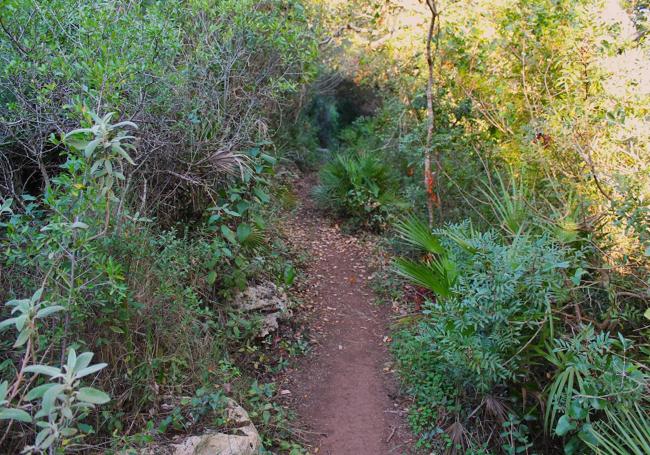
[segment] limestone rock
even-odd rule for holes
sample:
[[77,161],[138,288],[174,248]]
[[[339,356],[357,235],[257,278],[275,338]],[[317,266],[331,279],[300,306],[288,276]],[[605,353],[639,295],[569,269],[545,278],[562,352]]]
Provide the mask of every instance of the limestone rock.
[[233,303],[235,307],[245,312],[252,312],[261,313],[264,318],[260,334],[261,338],[278,329],[278,321],[290,316],[291,312],[289,308],[289,299],[284,291],[271,282],[266,282],[258,285],[248,287],[247,289],[236,296]]
[[139,452],[140,455],[257,455],[262,447],[261,439],[257,430],[250,420],[248,413],[234,401],[229,399],[227,406],[227,413],[229,424],[233,429],[227,433],[210,432],[200,435],[188,437],[177,443],[162,446],[150,447]]

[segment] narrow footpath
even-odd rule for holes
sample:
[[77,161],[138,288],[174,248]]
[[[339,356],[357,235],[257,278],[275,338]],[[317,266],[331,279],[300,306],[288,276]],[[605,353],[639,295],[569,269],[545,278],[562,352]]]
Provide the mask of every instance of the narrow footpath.
[[311,312],[308,316],[309,332],[315,348],[290,375],[286,386],[290,390],[292,405],[307,428],[307,439],[313,448],[310,453],[329,455],[363,455],[406,454],[411,443],[406,423],[404,405],[397,401],[397,388],[387,344],[389,309],[373,303],[373,293],[369,286],[371,272],[367,264],[373,252],[355,237],[343,234],[332,221],[324,218],[315,210],[310,195],[315,178],[309,177],[300,182],[297,189],[302,203],[292,219],[288,220],[286,228],[289,240],[308,255],[308,282],[305,286],[304,304]]

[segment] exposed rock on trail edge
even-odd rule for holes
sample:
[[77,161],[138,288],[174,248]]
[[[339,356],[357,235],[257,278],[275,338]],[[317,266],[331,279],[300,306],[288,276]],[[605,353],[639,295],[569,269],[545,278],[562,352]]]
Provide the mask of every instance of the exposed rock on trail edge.
[[289,318],[292,313],[289,307],[289,300],[284,290],[280,289],[272,282],[267,282],[253,286],[250,286],[244,291],[238,294],[235,298],[233,303],[234,307],[244,312],[248,312],[259,313],[263,315],[262,327],[259,336],[264,337],[270,333],[278,329],[278,320]]
[[293,218],[287,221],[285,228],[288,238],[308,255],[308,269],[309,281],[304,292],[305,304],[313,312],[309,317],[310,334],[316,341],[314,351],[289,375],[286,386],[291,392],[292,405],[309,430],[307,438],[313,447],[310,453],[338,455],[374,455],[407,453],[411,441],[404,419],[405,407],[392,399],[397,396],[396,382],[391,370],[391,359],[387,344],[389,309],[373,304],[373,295],[369,285],[370,273],[367,263],[374,253],[354,237],[343,234],[331,221],[322,218],[314,208],[309,196],[315,178],[309,177],[299,182],[297,189],[302,201]]
[[259,453],[262,443],[259,433],[251,421],[247,412],[233,400],[228,399],[226,408],[228,420],[233,427],[232,431],[225,433],[209,431],[201,435],[186,437],[179,442],[172,444],[154,446],[138,451],[139,455],[255,455]]

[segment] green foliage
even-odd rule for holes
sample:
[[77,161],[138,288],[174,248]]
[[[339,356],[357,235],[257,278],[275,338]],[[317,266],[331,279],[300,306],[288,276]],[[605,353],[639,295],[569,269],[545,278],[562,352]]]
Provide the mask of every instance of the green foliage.
[[397,182],[388,165],[378,156],[366,153],[355,156],[339,154],[324,166],[320,173],[320,183],[314,190],[315,197],[320,206],[331,211],[336,215],[348,218],[356,225],[375,230],[381,230],[385,228],[394,214],[402,205],[398,195]]
[[9,408],[5,406],[8,404],[7,396],[8,388],[8,383],[9,382],[5,381],[0,384],[0,420],[13,420],[21,422],[30,423],[32,422],[32,418],[30,414],[25,411],[21,409],[13,408]]
[[420,436],[420,445],[430,446],[432,438],[439,435],[438,426],[442,413],[453,412],[458,410],[457,400],[460,395],[460,391],[452,382],[447,380],[445,373],[440,369],[438,356],[431,349],[430,345],[425,338],[418,336],[407,330],[403,330],[394,334],[393,351],[398,362],[403,379],[415,401],[409,412],[409,422],[414,432]]
[[18,348],[23,346],[33,337],[37,335],[37,321],[65,309],[62,305],[50,305],[40,300],[43,292],[42,288],[37,290],[30,299],[12,300],[6,303],[6,306],[12,307],[11,314],[18,314],[16,316],[6,319],[0,323],[0,331],[14,325],[15,329],[18,333],[13,348]]
[[[418,415],[425,416],[432,409],[445,409],[445,413],[455,413],[464,425],[476,406],[483,407],[489,396],[498,395],[501,385],[508,382],[524,382],[530,373],[529,365],[537,356],[526,350],[529,345],[538,345],[552,333],[551,305],[567,298],[562,286],[567,265],[565,252],[544,236],[537,238],[522,233],[509,239],[499,236],[496,232],[478,233],[467,224],[450,226],[427,235],[424,227],[412,221],[399,227],[402,232],[416,232],[420,242],[410,237],[410,242],[422,245],[435,245],[435,251],[452,267],[454,280],[447,282],[447,288],[430,287],[436,294],[436,300],[426,304],[423,317],[413,329],[402,333],[397,340],[396,353],[404,376],[416,392]],[[504,450],[513,454],[522,447],[531,447],[526,435],[528,431],[515,415],[511,417],[507,432],[502,434]],[[420,275],[403,266],[420,262],[397,261],[398,271],[419,285],[437,281],[442,275],[438,269],[431,267],[426,278],[426,265],[432,259],[424,259]],[[436,427],[423,428],[421,423],[414,429],[429,432]],[[432,387],[439,389],[434,395],[426,391]],[[437,417],[437,412],[428,421],[430,426]],[[425,403],[430,397],[434,402]],[[433,380],[433,386],[427,386]]]
[[411,245],[419,248],[430,254],[444,254],[445,251],[437,237],[432,234],[431,229],[422,222],[416,218],[411,218],[397,223],[395,226],[396,231],[404,241]]
[[90,177],[96,180],[102,195],[114,200],[116,199],[113,189],[115,180],[125,181],[125,177],[121,165],[122,159],[133,166],[135,163],[126,150],[135,151],[135,146],[127,141],[135,139],[135,137],[126,135],[122,129],[126,127],[138,128],[133,122],[126,121],[115,124],[108,123],[115,113],[108,113],[102,119],[92,112],[89,114],[95,123],[91,128],[83,128],[74,130],[66,134],[63,139],[66,145],[83,152],[83,159],[93,163],[89,171]]
[[395,262],[397,272],[417,285],[425,288],[436,293],[436,295],[444,298],[450,296],[455,283],[457,270],[455,263],[446,258],[439,259],[431,258],[424,261],[413,261],[399,257]]
[[492,210],[502,228],[509,234],[517,234],[521,232],[529,218],[528,213],[530,209],[526,206],[530,199],[529,194],[530,191],[522,179],[517,179],[514,175],[510,174],[510,181],[507,185],[501,174],[497,172],[496,179],[498,184],[495,188],[488,186],[480,190],[487,199],[487,204]]
[[631,342],[619,334],[619,339],[612,338],[608,333],[596,333],[591,325],[576,336],[553,340],[553,349],[545,356],[549,362],[557,368],[555,377],[548,390],[545,419],[546,429],[562,437],[569,437],[564,452],[571,453],[579,453],[584,450],[584,445],[597,445],[592,423],[595,414],[605,412],[609,422],[614,412],[624,412],[643,400],[643,396],[648,380],[640,365],[624,356],[632,347]]
[[588,445],[596,454],[611,455],[627,454],[640,455],[650,452],[650,416],[636,403],[631,409],[620,409],[610,408],[606,410],[607,419],[597,423],[591,431],[595,440],[590,439],[586,441]]
[[[5,57],[0,73],[0,149],[13,157],[0,166],[0,187],[4,193],[19,197],[22,178],[15,170],[26,167],[38,174],[46,187],[56,170],[59,148],[53,147],[47,138],[52,131],[67,131],[76,126],[89,110],[115,113],[140,125],[140,155],[131,157],[139,164],[132,172],[129,200],[136,202],[146,198],[141,211],[172,224],[179,217],[198,217],[211,201],[212,193],[246,164],[238,152],[270,137],[275,117],[291,104],[289,97],[298,90],[299,84],[311,78],[317,47],[308,26],[308,11],[300,0],[274,0],[265,6],[254,0],[184,1],[158,2],[140,0],[124,5],[114,1],[90,3],[75,0],[21,1],[8,0],[0,4],[3,29],[0,35],[0,54]],[[97,173],[104,166],[98,161]]]
[[243,171],[241,180],[220,191],[213,206],[207,209],[206,227],[208,232],[213,234],[207,266],[210,269],[206,277],[208,284],[216,286],[224,291],[224,297],[237,290],[243,290],[249,278],[262,272],[270,265],[277,269],[272,271],[277,278],[285,272],[278,270],[283,264],[268,263],[269,244],[267,236],[267,223],[261,215],[261,207],[268,205],[270,201],[269,190],[269,179],[273,174],[274,158],[262,152],[258,146],[247,152],[252,165]]
[[50,382],[31,389],[26,396],[26,400],[40,400],[40,410],[35,414],[36,424],[41,430],[36,434],[34,445],[25,447],[24,451],[29,453],[45,451],[55,444],[60,443],[60,439],[66,438],[68,443],[80,434],[80,430],[74,425],[80,420],[87,416],[89,411],[97,405],[105,404],[110,401],[110,397],[105,393],[92,387],[80,387],[80,379],[97,372],[106,367],[105,363],[90,365],[93,356],[92,352],[85,352],[77,356],[74,349],[70,349],[68,355],[66,364],[59,368],[43,365],[31,365],[25,368],[24,372],[44,375],[50,377]]
[[503,431],[499,434],[504,442],[502,446],[504,453],[511,455],[522,453],[526,453],[534,445],[530,441],[529,428],[525,421],[528,420],[534,420],[534,417],[530,416],[525,416],[523,420],[516,416],[517,415],[510,414],[507,420],[502,423]]
[[436,293],[440,297],[449,297],[455,284],[457,276],[457,268],[455,262],[448,255],[437,237],[433,235],[428,227],[416,219],[412,218],[397,224],[396,229],[404,241],[424,251],[427,255],[424,260],[414,261],[404,258],[399,258],[395,260],[396,269],[399,274],[416,284]]
[[[9,222],[4,224],[5,263],[13,268],[32,270],[31,278],[17,284],[17,288],[27,288],[39,283],[40,287],[30,298],[10,300],[5,306],[11,307],[11,317],[0,322],[0,330],[15,329],[15,343],[3,352],[12,362],[11,394],[7,395],[7,381],[3,382],[3,402],[38,401],[33,405],[35,424],[38,429],[33,444],[24,446],[24,452],[41,452],[79,441],[85,436],[81,422],[96,405],[106,404],[110,399],[107,394],[94,388],[81,386],[81,379],[98,372],[106,367],[106,363],[90,365],[94,353],[85,352],[77,356],[75,349],[67,347],[71,317],[82,317],[76,302],[85,286],[79,277],[83,275],[84,256],[95,253],[91,243],[106,232],[110,220],[108,208],[111,200],[117,200],[114,181],[123,179],[120,169],[122,160],[131,161],[124,148],[133,148],[128,141],[134,138],[122,133],[121,127],[136,126],[128,122],[114,125],[109,123],[110,115],[100,118],[93,114],[94,124],[91,128],[75,131],[65,136],[70,142],[71,149],[65,166],[69,173],[61,175],[41,201],[42,211],[35,203],[22,214],[12,214]],[[67,362],[59,368],[39,362],[53,360],[51,350],[54,345],[67,354]],[[38,385],[23,380],[26,373],[49,376],[50,382]],[[62,312],[66,313],[66,326],[62,332],[47,329]],[[96,216],[95,207],[106,207],[105,227],[101,227],[102,219]],[[22,416],[16,408],[12,419],[31,422],[32,417]],[[92,260],[84,272],[95,275]],[[35,243],[29,247],[23,247],[26,241]],[[20,363],[12,364],[20,356],[24,357]],[[86,141],[81,136],[90,136]]]
[[429,304],[426,311],[433,321],[420,327],[420,336],[430,340],[441,360],[441,366],[449,365],[452,376],[457,384],[486,393],[505,380],[511,380],[520,374],[521,360],[519,349],[526,343],[551,329],[549,301],[560,301],[564,298],[561,286],[563,281],[564,253],[545,238],[533,239],[523,235],[514,238],[510,244],[505,244],[493,233],[477,234],[467,239],[471,249],[453,240],[460,232],[467,231],[467,226],[452,226],[446,230],[452,235],[445,240],[449,262],[455,264],[456,277],[451,294],[438,296],[435,303]]
[[[410,220],[399,225],[398,230],[410,244],[424,250],[426,256],[417,260],[400,259],[395,262],[399,273],[414,283],[436,292],[435,300],[427,303],[418,324],[396,336],[395,350],[403,376],[416,398],[411,423],[426,441],[439,435],[440,409],[446,415],[453,414],[464,425],[483,406],[502,424],[500,449],[505,453],[519,453],[532,447],[530,425],[523,421],[543,422],[548,432],[565,440],[564,453],[583,453],[587,446],[597,446],[596,423],[606,429],[618,424],[614,411],[629,409],[636,403],[644,402],[648,378],[639,364],[629,357],[634,345],[620,334],[616,339],[587,325],[579,334],[568,332],[559,337],[555,312],[579,289],[566,288],[569,274],[577,270],[582,256],[554,241],[546,234],[526,234],[505,228],[503,236],[494,231],[480,234],[468,224],[450,226],[431,232],[423,224]],[[545,416],[541,416],[535,408],[524,416],[512,415],[505,420],[505,404],[487,405],[505,400],[520,400],[522,397],[495,398],[504,393],[503,384],[520,384],[527,389],[537,366],[546,362],[556,373],[546,388]],[[444,275],[434,264],[453,263],[454,281],[443,281]],[[570,281],[578,287],[582,274],[575,273],[578,278]],[[643,436],[636,435],[633,441],[643,441]],[[455,432],[447,430],[453,441]]]

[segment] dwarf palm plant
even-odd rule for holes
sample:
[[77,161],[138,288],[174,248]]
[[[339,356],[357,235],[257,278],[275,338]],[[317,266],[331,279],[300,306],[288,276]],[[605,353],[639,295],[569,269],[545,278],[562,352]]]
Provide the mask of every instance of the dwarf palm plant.
[[516,234],[525,226],[528,219],[526,201],[529,195],[529,191],[523,179],[516,178],[511,172],[508,183],[501,174],[497,173],[496,178],[498,185],[486,186],[480,189],[481,193],[487,198],[490,207],[499,222],[501,227],[509,234]]
[[320,184],[314,190],[314,197],[320,206],[340,216],[352,219],[367,227],[375,229],[381,229],[394,211],[403,205],[398,195],[398,183],[389,166],[378,157],[370,154],[352,155],[344,155],[340,154],[322,168],[320,175]]

